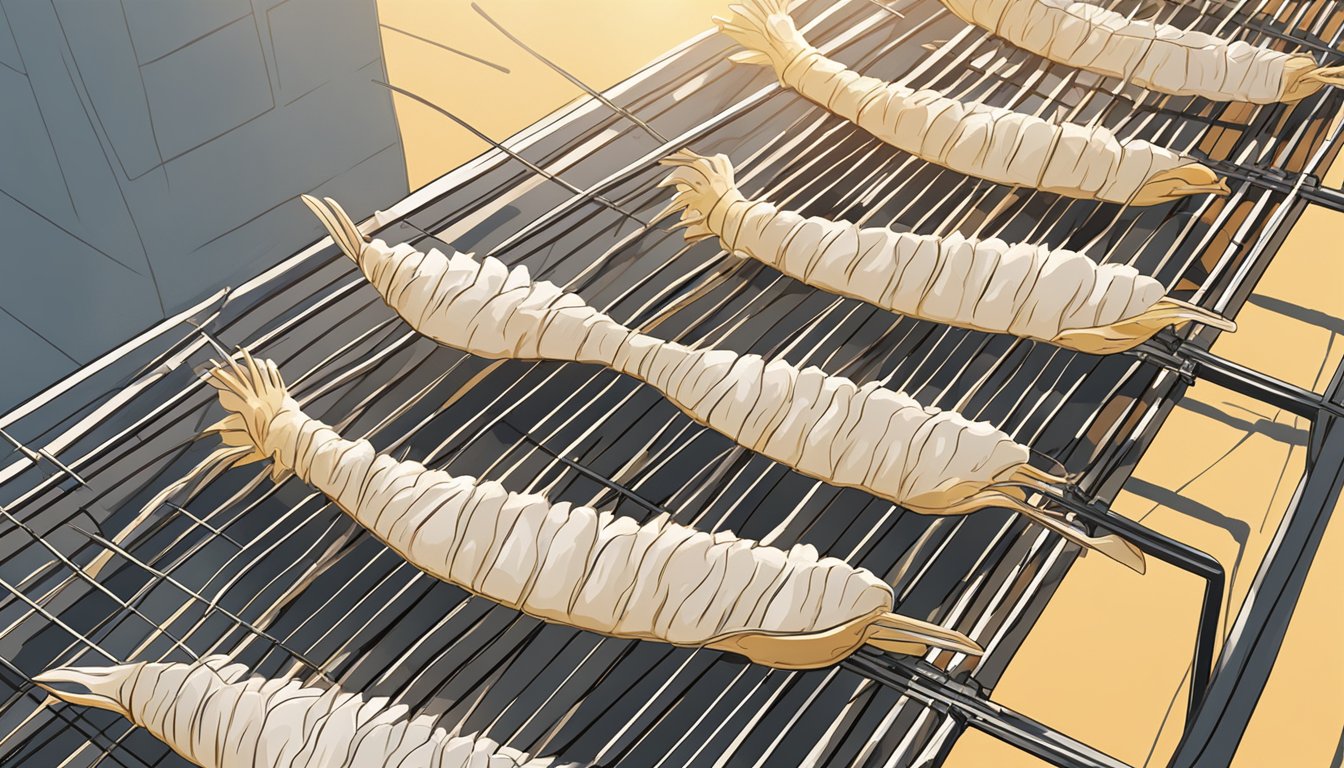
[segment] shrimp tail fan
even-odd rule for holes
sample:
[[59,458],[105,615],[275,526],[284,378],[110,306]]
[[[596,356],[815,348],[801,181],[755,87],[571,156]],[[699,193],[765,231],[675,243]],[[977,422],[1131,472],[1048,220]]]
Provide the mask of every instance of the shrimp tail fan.
[[865,644],[886,653],[922,656],[934,648],[974,656],[983,655],[982,647],[963,633],[879,608],[830,628],[798,633],[748,631],[732,633],[709,643],[706,647],[736,653],[757,662],[779,669],[815,669],[837,663]]
[[1305,90],[1304,96],[1312,94],[1324,87],[1344,87],[1344,65],[1334,67],[1319,67],[1306,73],[1298,83],[1301,90]]
[[1127,350],[1139,345],[1165,327],[1178,327],[1187,323],[1196,322],[1226,332],[1235,332],[1238,326],[1232,321],[1213,311],[1173,298],[1167,297],[1160,300],[1144,312],[1109,325],[1065,330],[1054,338],[1051,342],[1092,354],[1110,354]]
[[978,657],[984,653],[981,646],[960,632],[944,628],[936,624],[893,613],[886,613],[878,617],[870,626],[866,643],[886,652],[916,655],[923,655],[931,648],[943,649]]
[[1322,67],[1308,73],[1303,79],[1308,82],[1313,83],[1318,83],[1324,86],[1344,87],[1344,65],[1339,66]]
[[733,63],[767,65],[786,62],[776,62],[771,55],[778,56],[783,47],[797,33],[788,15],[787,4],[782,0],[744,0],[741,4],[730,5],[730,9],[733,13],[730,18],[714,17],[713,19],[719,30],[744,47],[745,51],[733,54],[729,58]]
[[1226,195],[1230,193],[1226,180],[1210,168],[1199,163],[1191,162],[1152,175],[1140,187],[1129,202],[1134,205],[1147,206],[1173,202],[1188,196],[1200,194]]
[[[132,712],[121,702],[126,684],[132,681],[143,664],[125,664],[108,667],[58,667],[36,675],[32,679],[35,684],[55,698],[71,704],[108,710],[129,718]],[[56,686],[79,687],[87,692],[72,691]]]
[[362,247],[366,240],[352,219],[335,200],[328,198],[321,200],[306,194],[301,196],[302,201],[319,219],[341,251],[353,261],[358,262]]
[[[206,382],[217,390],[220,403],[229,412],[228,416],[206,428],[202,435],[218,435],[224,445],[217,453],[226,469],[272,458],[263,448],[269,425],[283,408],[288,397],[288,392],[275,364],[269,360],[257,361],[244,350],[242,364],[230,357],[225,364],[215,363],[205,377]],[[271,469],[272,478],[278,483],[288,477],[289,471],[276,462]]]
[[733,169],[727,157],[723,155],[708,157],[699,155],[688,149],[683,149],[659,161],[663,166],[673,167],[673,171],[659,183],[659,187],[675,187],[677,191],[668,207],[657,215],[660,219],[680,212],[678,225],[686,228],[685,237],[688,242],[695,242],[715,236],[716,229],[710,225],[709,217],[715,213],[715,208],[725,197],[736,191]]
[[[253,388],[251,371],[262,371],[248,353],[244,352],[247,371],[229,358],[233,373],[223,374],[218,363],[206,380],[220,390],[220,400],[233,413],[203,430],[201,436],[218,434],[223,443],[180,478],[168,484],[143,505],[135,517],[108,540],[119,546],[158,509],[176,495],[187,490],[186,503],[228,469],[270,458],[257,447],[262,444],[251,437],[261,424],[269,424],[287,395],[273,364],[266,368],[266,377],[273,375],[278,391],[267,377],[265,389]],[[97,577],[116,552],[109,548],[98,555],[86,569],[91,577]],[[291,472],[273,465],[270,476],[277,482],[284,480]],[[248,383],[240,383],[238,389],[231,388],[240,373]],[[261,416],[261,412],[270,412],[269,416]]]
[[1282,102],[1294,103],[1314,94],[1327,86],[1344,87],[1344,66],[1318,67],[1310,56],[1303,56],[1297,63],[1298,67],[1293,67],[1286,73],[1282,88]]

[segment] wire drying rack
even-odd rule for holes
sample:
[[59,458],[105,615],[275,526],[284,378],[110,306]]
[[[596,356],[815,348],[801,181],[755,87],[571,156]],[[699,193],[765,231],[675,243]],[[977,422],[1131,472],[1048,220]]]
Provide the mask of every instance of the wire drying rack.
[[[0,419],[11,453],[0,462],[0,765],[185,765],[157,741],[113,715],[51,703],[29,678],[53,665],[233,654],[263,675],[294,674],[384,696],[520,749],[609,766],[935,765],[966,727],[983,728],[1059,765],[1118,765],[1117,761],[991,702],[994,685],[1078,551],[1005,511],[947,520],[913,514],[855,491],[819,484],[732,445],[632,380],[590,366],[480,360],[424,341],[398,320],[336,249],[321,241],[270,271],[159,326]],[[1036,343],[915,321],[817,291],[647,221],[668,202],[656,160],[681,146],[732,157],[743,191],[809,213],[928,233],[963,233],[1061,244],[1156,275],[1175,293],[1234,317],[1338,149],[1340,94],[1324,92],[1292,106],[1249,107],[1170,97],[1043,62],[959,21],[934,0],[814,2],[794,11],[822,50],[868,74],[1051,117],[1100,124],[1236,168],[1271,168],[1285,183],[1233,177],[1231,195],[1134,210],[979,182],[911,159],[777,86],[763,70],[727,64],[730,43],[717,34],[698,37],[602,95],[537,124],[395,206],[380,238],[493,255],[573,290],[617,319],[684,343],[753,352],[904,390],[924,402],[992,422],[1081,477],[1076,503],[1103,511],[1193,374],[1168,359],[1086,356]],[[219,415],[197,374],[218,345],[275,359],[307,412],[400,457],[644,519],[665,508],[680,522],[788,546],[800,540],[889,578],[903,612],[962,630],[988,649],[980,662],[941,652],[916,661],[862,654],[843,667],[801,673],[765,669],[719,653],[600,637],[528,618],[419,574],[295,479],[276,486],[254,465],[177,493],[136,523],[142,505],[197,464],[212,446],[191,438]],[[1160,19],[1258,42],[1338,51],[1344,14],[1329,2],[1256,2],[1162,6]],[[1214,335],[1205,330],[1175,340],[1176,349],[1206,349]]]

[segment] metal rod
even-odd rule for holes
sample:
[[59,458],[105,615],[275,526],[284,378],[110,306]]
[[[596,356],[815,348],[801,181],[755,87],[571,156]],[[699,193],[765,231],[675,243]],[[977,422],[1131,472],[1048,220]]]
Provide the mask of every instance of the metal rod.
[[58,549],[46,538],[40,535],[32,528],[4,507],[0,505],[0,515],[38,544],[52,554],[54,558],[71,570],[75,576],[105,595],[122,608],[148,624],[156,627],[158,632],[171,641],[173,645],[182,649],[194,660],[199,661],[200,657],[180,638],[173,634],[164,623],[155,621],[134,605],[135,599],[125,600],[105,586]]
[[1228,161],[1208,160],[1204,163],[1217,172],[1232,179],[1284,194],[1294,194],[1310,202],[1338,212],[1344,212],[1344,191],[1323,186],[1321,179],[1312,173],[1301,174],[1250,164],[1241,164]]
[[952,679],[942,671],[924,661],[893,656],[869,649],[862,649],[841,662],[840,666],[922,702],[931,707],[958,715],[968,725],[1060,768],[1130,768],[1127,764],[1014,710],[989,700],[975,687]]
[[236,548],[240,550],[245,549],[244,545],[239,542],[227,533],[214,526],[197,516],[186,508],[171,501],[165,501],[164,504],[191,520],[198,525],[209,531],[214,535],[230,543]]
[[1042,492],[1045,497],[1095,526],[1109,530],[1123,537],[1149,556],[1204,579],[1205,587],[1197,631],[1186,724],[1192,720],[1207,691],[1215,662],[1214,651],[1226,577],[1222,565],[1210,555],[1157,532],[1135,521],[1117,514],[1087,497],[1074,485],[1056,493]]
[[45,449],[33,450],[22,443],[2,429],[0,429],[0,435],[31,462],[40,465],[44,460],[53,464],[64,474],[72,478],[81,486],[87,487],[85,480],[53,455]]
[[593,480],[646,509],[657,514],[666,514],[671,516],[670,512],[657,504],[644,498],[631,489],[592,470],[581,464],[558,453],[546,446],[527,432],[516,427],[505,420],[500,422],[520,435],[523,440],[533,445],[543,453],[562,463],[582,476]]
[[30,461],[35,464],[39,464],[42,459],[41,455],[37,452],[32,450],[9,434],[4,429],[0,429],[0,436],[26,457]]
[[[1219,658],[1219,674],[1214,678],[1205,706],[1186,730],[1167,765],[1173,768],[1231,764],[1240,738],[1249,723],[1281,653],[1290,621],[1314,564],[1321,558],[1320,543],[1335,513],[1344,479],[1344,431],[1339,420],[1326,416],[1318,425],[1320,463],[1306,471],[1254,577],[1254,584],[1233,621]],[[1344,401],[1344,366],[1338,367],[1327,390],[1331,399]]]
[[[1249,14],[1233,7],[1223,18],[1235,24],[1270,38],[1284,41],[1320,53],[1336,57],[1344,57],[1344,50],[1333,46],[1323,39],[1283,31],[1274,21],[1265,21],[1255,14]],[[1193,0],[1175,0],[1176,4],[1198,8],[1198,3]]]
[[1127,353],[1142,360],[1176,372],[1188,383],[1202,379],[1312,420],[1324,412],[1337,417],[1344,417],[1344,408],[1319,394],[1221,357],[1178,336],[1168,328]]
[[[70,524],[71,529],[88,539],[110,550],[130,563],[153,576],[159,581],[168,583],[205,607],[207,614],[212,611],[216,611],[233,621],[237,625],[268,642],[274,647],[278,648],[325,678],[331,680],[322,666],[310,660],[301,652],[288,646],[279,639],[226,608],[217,600],[209,600],[168,573],[152,566],[117,544],[101,535]],[[166,633],[161,626],[158,631]]]

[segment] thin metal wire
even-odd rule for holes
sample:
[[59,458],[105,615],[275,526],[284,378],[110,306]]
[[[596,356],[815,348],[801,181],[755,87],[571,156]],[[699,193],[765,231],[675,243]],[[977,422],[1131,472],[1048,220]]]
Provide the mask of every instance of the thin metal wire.
[[375,79],[372,82],[411,99],[428,107],[451,120],[487,144],[525,166],[534,173],[558,184],[575,194],[595,202],[616,212],[647,229],[650,225],[601,195],[587,195],[581,190],[555,174],[542,168],[503,144],[496,141],[457,115],[419,95],[404,88]]
[[[946,332],[942,332],[941,336],[945,336],[945,338],[951,338]],[[210,519],[212,515],[207,515],[205,519]],[[906,324],[905,327],[908,328],[910,324]],[[739,316],[741,316],[741,311],[739,311]],[[407,404],[407,408],[409,408],[410,404]],[[739,476],[741,476],[741,471],[739,471]],[[1048,422],[1048,420],[1043,420],[1044,422]],[[827,354],[831,354],[831,352],[827,352]],[[825,316],[820,316],[823,317]],[[910,374],[913,375],[915,374]],[[596,378],[598,377],[593,377]]]
[[668,140],[647,123],[628,109],[613,102],[598,90],[590,86],[548,58],[529,46],[492,17],[478,4],[474,2],[470,5],[473,10],[504,36],[520,48],[557,73],[590,96],[630,121],[660,144]]

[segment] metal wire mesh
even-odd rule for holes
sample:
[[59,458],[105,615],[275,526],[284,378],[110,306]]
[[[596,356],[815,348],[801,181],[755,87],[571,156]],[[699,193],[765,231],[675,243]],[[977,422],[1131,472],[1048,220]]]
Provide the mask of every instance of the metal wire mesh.
[[[324,248],[231,296],[221,306],[123,353],[87,380],[3,425],[22,450],[0,472],[1,681],[0,762],[7,765],[184,765],[160,744],[113,715],[46,703],[27,678],[57,663],[193,657],[228,650],[262,674],[299,673],[385,696],[522,749],[613,765],[913,765],[940,756],[964,724],[842,669],[795,673],[764,669],[715,653],[598,637],[525,617],[423,576],[362,532],[317,493],[293,480],[275,487],[258,468],[242,468],[180,493],[132,526],[144,503],[198,462],[211,446],[190,441],[216,411],[192,371],[214,353],[204,336],[277,360],[307,412],[400,457],[644,519],[651,511],[553,460],[554,451],[621,483],[690,524],[787,545],[803,540],[892,580],[902,612],[958,628],[987,646],[984,661],[948,672],[991,689],[1076,551],[1005,512],[955,519],[927,518],[790,472],[696,425],[652,391],[614,373],[580,365],[486,361],[434,346],[400,323],[334,248]],[[584,197],[494,153],[433,186],[433,195],[379,235],[389,241],[490,252],[576,291],[616,318],[686,343],[780,356],[861,382],[879,380],[928,403],[992,421],[1102,490],[1125,476],[1131,447],[1155,431],[1175,378],[1127,357],[1095,358],[1023,341],[911,320],[813,290],[705,244],[688,248],[676,232],[639,226],[667,202],[653,160],[668,148],[607,106],[591,101],[514,139],[512,149],[591,195]],[[606,96],[675,142],[733,157],[744,191],[808,213],[939,234],[960,232],[1086,248],[1096,258],[1129,263],[1205,304],[1233,314],[1301,206],[1288,195],[1238,183],[1230,197],[1131,210],[979,182],[916,161],[773,85],[765,72],[724,63],[727,41],[710,35],[673,53]],[[795,14],[825,51],[866,73],[1047,116],[1056,115],[1214,157],[1308,172],[1333,155],[1338,94],[1323,93],[1294,106],[1250,107],[1163,96],[1045,63],[958,21],[933,0],[890,3],[809,2]],[[1324,1],[1274,5],[1278,28],[1338,43],[1343,14]],[[1273,42],[1213,8],[1167,5],[1164,21]],[[1258,19],[1271,15],[1264,0],[1235,9]],[[590,201],[598,193],[630,215]]]

